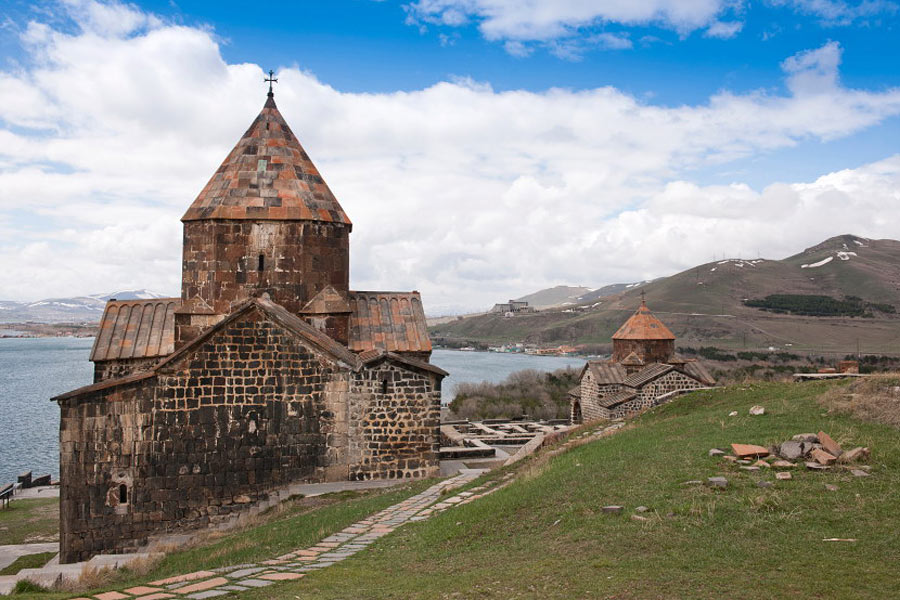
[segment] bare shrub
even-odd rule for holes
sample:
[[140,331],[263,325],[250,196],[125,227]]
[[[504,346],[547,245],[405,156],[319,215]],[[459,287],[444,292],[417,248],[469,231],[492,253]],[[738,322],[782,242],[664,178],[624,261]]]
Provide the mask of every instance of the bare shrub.
[[857,379],[847,385],[835,386],[819,397],[819,403],[831,412],[853,415],[861,420],[886,424],[900,429],[900,375],[889,374]]
[[449,406],[453,418],[470,419],[513,418],[525,416],[541,419],[552,419],[567,418],[569,414],[569,400],[566,393],[577,384],[578,371],[568,368],[549,373],[533,370],[524,370],[510,374],[503,382],[496,384],[487,382],[475,383],[460,383],[455,387],[456,396]]

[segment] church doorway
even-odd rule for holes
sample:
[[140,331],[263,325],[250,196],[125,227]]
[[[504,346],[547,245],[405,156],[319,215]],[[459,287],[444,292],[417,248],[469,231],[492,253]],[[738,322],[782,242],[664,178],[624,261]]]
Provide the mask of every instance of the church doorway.
[[571,418],[572,424],[580,424],[583,422],[582,411],[581,407],[580,402],[574,402],[572,408]]

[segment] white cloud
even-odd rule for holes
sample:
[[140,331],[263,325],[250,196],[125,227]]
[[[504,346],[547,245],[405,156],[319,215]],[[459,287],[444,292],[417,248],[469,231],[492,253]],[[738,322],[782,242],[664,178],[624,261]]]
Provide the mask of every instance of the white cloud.
[[[703,187],[689,181],[686,172],[811,140],[827,140],[854,133],[900,112],[900,90],[865,91],[843,88],[837,76],[841,47],[832,43],[784,61],[788,94],[720,92],[701,105],[655,106],[609,86],[591,90],[503,91],[463,78],[416,91],[374,94],[344,93],[295,68],[280,69],[275,100],[354,222],[351,280],[357,289],[419,289],[430,311],[487,306],[497,300],[556,283],[602,284],[661,275],[710,259],[712,252],[787,254],[845,230],[873,237],[890,234],[899,215],[900,157],[825,177],[809,184],[773,185],[758,193],[745,185]],[[180,274],[180,216],[262,106],[265,90],[260,66],[225,63],[210,32],[138,19],[140,26],[65,33],[53,27],[27,29],[34,69],[0,71],[0,165],[0,298],[27,299],[139,287],[177,294]]]
[[743,23],[738,21],[716,21],[710,25],[704,34],[707,37],[722,39],[730,39],[737,35],[743,28]]
[[573,30],[603,22],[612,22],[629,25],[656,24],[683,32],[689,32],[707,25],[731,3],[724,0],[445,0],[417,0],[406,6],[410,17],[420,22],[457,26],[475,20],[479,22],[479,28],[487,39],[494,40],[512,39],[545,41],[569,35]]
[[900,12],[900,5],[896,2],[889,0],[861,0],[853,2],[846,2],[842,0],[772,0],[772,4],[779,6],[787,6],[802,14],[817,16],[825,25],[836,26],[845,26],[860,21],[864,21],[888,15],[894,15]]

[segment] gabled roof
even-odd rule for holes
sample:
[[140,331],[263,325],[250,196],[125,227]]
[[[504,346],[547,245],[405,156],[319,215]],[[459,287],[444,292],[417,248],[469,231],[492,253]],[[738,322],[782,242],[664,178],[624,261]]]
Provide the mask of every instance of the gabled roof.
[[108,379],[81,387],[71,391],[53,397],[49,400],[56,402],[76,397],[85,394],[122,386],[143,381],[157,376],[153,370],[148,371],[142,371],[132,374],[112,379]]
[[688,375],[699,381],[705,385],[712,386],[716,384],[715,380],[702,363],[698,361],[688,361],[683,365],[682,370]]
[[349,299],[352,312],[350,316],[349,346],[352,351],[357,352],[379,349],[391,352],[430,352],[432,347],[427,328],[422,302],[418,292],[393,292],[349,291]]
[[612,337],[613,340],[674,340],[675,336],[667,327],[652,314],[643,299],[641,305],[638,309],[620,328]]
[[301,309],[300,313],[309,315],[320,314],[332,314],[347,313],[351,312],[350,306],[347,299],[332,286],[328,285],[317,294]]
[[634,352],[630,352],[620,363],[625,366],[644,366],[644,361]]
[[675,369],[672,365],[657,363],[651,363],[638,371],[630,375],[624,380],[623,384],[629,387],[637,388]]
[[370,350],[360,354],[359,358],[363,366],[371,366],[385,360],[400,363],[415,370],[426,371],[437,374],[441,377],[445,377],[450,374],[439,367],[429,363],[391,352],[386,352],[382,350]]
[[163,298],[157,299],[116,301],[112,299],[107,303],[91,353],[90,360],[94,362],[125,359],[162,357],[172,353],[174,349],[174,314],[181,302],[179,298]]
[[590,369],[592,375],[596,384],[619,384],[623,382],[627,376],[626,370],[620,363],[609,361],[590,361],[587,362],[581,375],[583,376],[585,370]]
[[259,114],[200,193],[183,217],[182,221],[213,219],[288,220],[322,221],[352,225],[349,219],[277,108],[274,98],[270,96]]
[[359,358],[344,346],[313,327],[297,316],[267,298],[251,298],[240,305],[227,317],[165,359],[156,366],[157,370],[177,362],[192,352],[216,334],[244,315],[257,308],[287,330],[301,338],[310,345],[329,356],[333,360],[346,367],[355,370],[360,366]]
[[167,366],[176,363],[188,355],[220,331],[244,315],[257,308],[268,317],[318,350],[327,355],[340,366],[355,371],[371,366],[385,360],[400,364],[409,369],[429,372],[444,377],[448,375],[446,371],[432,364],[381,349],[372,349],[358,355],[266,297],[249,299],[239,305],[223,320],[211,327],[198,337],[146,370],[118,378],[109,379],[59,395],[50,399],[54,401],[70,399],[84,394],[144,381],[154,377]]
[[633,399],[637,396],[637,392],[634,390],[621,390],[599,398],[597,402],[602,408],[612,408],[629,400]]

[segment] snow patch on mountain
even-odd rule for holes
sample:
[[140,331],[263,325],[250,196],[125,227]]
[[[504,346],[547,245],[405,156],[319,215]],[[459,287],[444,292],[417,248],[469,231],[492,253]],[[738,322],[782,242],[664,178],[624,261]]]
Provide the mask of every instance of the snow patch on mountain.
[[834,256],[829,256],[822,260],[814,263],[805,264],[801,265],[801,269],[812,268],[817,268],[825,265],[831,262],[834,258]]

